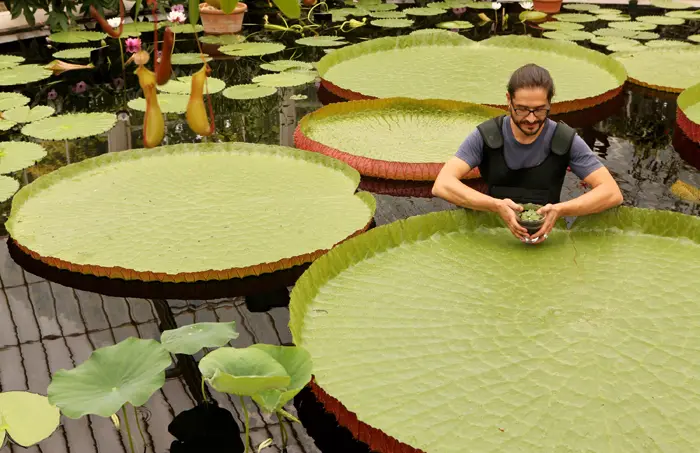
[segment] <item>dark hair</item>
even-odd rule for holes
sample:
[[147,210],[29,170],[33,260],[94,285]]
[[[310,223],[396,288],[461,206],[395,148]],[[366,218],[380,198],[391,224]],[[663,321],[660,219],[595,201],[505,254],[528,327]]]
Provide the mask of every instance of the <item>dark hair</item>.
[[554,94],[554,82],[549,72],[544,68],[534,64],[528,64],[519,68],[512,74],[507,86],[507,90],[512,99],[518,89],[527,88],[541,88],[546,90],[548,101],[551,101]]

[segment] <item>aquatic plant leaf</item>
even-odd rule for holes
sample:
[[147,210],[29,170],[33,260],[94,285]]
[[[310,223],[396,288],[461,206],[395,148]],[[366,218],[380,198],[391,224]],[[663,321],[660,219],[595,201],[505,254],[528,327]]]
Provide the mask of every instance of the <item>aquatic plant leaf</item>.
[[582,23],[593,22],[600,19],[595,15],[582,13],[559,13],[552,16],[555,19],[559,21],[566,22]]
[[645,45],[649,47],[656,48],[677,48],[692,47],[696,45],[688,42],[676,40],[664,39],[658,39],[654,40],[649,40]]
[[26,96],[20,93],[10,92],[0,92],[0,111],[4,112],[20,106],[24,106],[30,102],[30,99]]
[[[613,57],[624,65],[632,82],[655,89],[674,92],[679,92],[695,84],[700,78],[700,66],[687,63],[700,57],[700,49],[694,46],[689,47],[659,48],[655,49],[651,48],[627,55],[618,55]],[[667,68],[673,68],[672,72]]]
[[686,38],[689,40],[698,43],[700,43],[700,34],[696,34],[698,35],[691,35]]
[[659,16],[655,16],[638,16],[636,19],[637,21],[659,25],[681,25],[686,22],[684,19],[677,17]]
[[175,329],[164,331],[161,335],[161,343],[166,350],[172,354],[183,354],[194,355],[204,348],[211,348],[223,346],[233,339],[237,339],[239,335],[235,328],[237,324],[233,321],[228,323],[220,322],[206,322],[191,324]]
[[401,11],[378,11],[376,12],[371,12],[370,15],[372,18],[381,19],[394,19],[405,18],[406,14]]
[[282,366],[290,377],[290,381],[288,385],[283,388],[277,389],[265,390],[258,392],[251,397],[265,412],[272,413],[280,409],[301,391],[311,379],[312,375],[312,363],[310,354],[302,348],[295,346],[280,346],[264,344],[254,344],[249,347],[257,349],[267,354]]
[[[398,5],[394,3],[380,3],[378,4],[374,4],[366,5],[365,7],[368,11],[373,12],[383,12],[390,11],[398,9]],[[432,3],[428,5],[435,5]]]
[[451,21],[447,22],[442,22],[435,25],[438,28],[451,30],[454,29],[470,29],[474,27],[474,25],[467,21]]
[[427,7],[440,8],[438,9],[448,10],[454,8],[449,2],[445,1],[433,1],[435,2],[431,2],[426,5]]
[[18,124],[15,122],[0,118],[0,131],[6,131],[12,128]]
[[644,31],[642,31],[635,34],[633,38],[640,40],[648,40],[659,39],[660,37],[659,33]]
[[165,384],[165,370],[172,362],[169,354],[160,343],[154,340],[146,340],[130,337],[114,345],[100,348],[93,351],[88,359],[76,367],[70,370],[61,369],[53,374],[51,382],[48,387],[49,402],[59,408],[62,414],[72,419],[76,419],[89,414],[109,417],[119,411],[124,404],[129,403],[137,407],[146,403],[154,393]]
[[280,72],[285,71],[291,69],[304,69],[313,70],[313,65],[312,63],[296,60],[275,60],[268,63],[261,64],[260,67],[263,69],[274,72]]
[[640,44],[639,41],[629,38],[620,37],[614,36],[596,36],[591,39],[591,43],[603,46],[607,46],[615,44],[621,44],[625,43],[631,45]]
[[548,17],[547,13],[542,12],[538,11],[524,11],[519,14],[519,19],[522,23],[526,21],[537,22],[545,19]]
[[280,43],[270,42],[245,42],[243,43],[223,46],[218,49],[221,53],[232,56],[258,56],[277,53],[285,49],[285,45]]
[[33,64],[24,64],[5,69],[0,70],[0,86],[11,86],[31,83],[45,79],[51,76],[52,72],[39,65]]
[[586,3],[568,3],[561,6],[567,10],[583,11],[592,12],[601,8],[599,5]]
[[615,43],[611,44],[606,47],[607,50],[613,52],[634,52],[643,51],[646,47],[640,43],[636,42],[632,43],[628,42],[623,42],[621,43]]
[[465,7],[473,9],[482,10],[492,10],[492,2],[482,1],[478,0],[472,1],[467,0],[459,2],[450,2],[451,4],[455,4],[459,3],[463,6],[453,6],[454,8]]
[[340,36],[316,36],[312,37],[309,37],[297,39],[295,42],[298,44],[302,45],[318,47],[331,47],[342,46],[348,44],[348,42],[344,40],[344,38]]
[[646,31],[656,30],[657,24],[648,23],[644,22],[633,22],[612,22],[608,24],[609,27],[623,30]]
[[203,25],[199,24],[194,26],[189,23],[178,24],[174,23],[168,23],[167,26],[171,28],[174,33],[187,33],[192,34],[202,32],[204,29]]
[[294,19],[298,19],[301,14],[301,7],[300,3],[296,0],[272,0],[277,7],[286,17]]
[[418,29],[411,32],[410,35],[438,35],[442,34],[451,35],[455,33],[452,29],[434,28],[427,28],[423,29]]
[[[378,445],[405,443],[418,452],[465,453],[465,445],[484,445],[479,451],[501,451],[506,444],[519,453],[535,453],[573,450],[606,453],[645,451],[651,432],[657,445],[672,445],[680,451],[693,451],[699,440],[700,402],[696,395],[700,377],[689,364],[700,363],[700,338],[694,335],[699,319],[688,314],[700,311],[697,283],[688,276],[700,274],[700,218],[667,211],[621,208],[597,215],[579,217],[570,231],[562,222],[542,245],[526,246],[515,240],[497,215],[455,210],[415,216],[376,228],[338,246],[310,266],[291,291],[290,324],[294,343],[308,350],[313,360],[314,394],[355,436],[370,439],[369,449],[379,451]],[[651,418],[630,416],[639,412],[665,414]],[[425,426],[444,426],[447,431],[429,429]]]
[[343,16],[363,17],[370,14],[370,11],[366,9],[359,7],[354,8],[346,8],[332,9],[328,10],[334,15]]
[[272,87],[289,87],[298,86],[314,82],[316,75],[315,73],[306,73],[294,72],[289,70],[283,72],[271,74],[266,74],[257,76],[252,79],[252,82],[263,86]]
[[0,392],[0,446],[2,446],[5,435],[9,435],[13,442],[23,447],[29,447],[38,443],[52,435],[59,426],[60,414],[59,409],[51,405],[45,396],[33,393],[21,391]]
[[616,37],[635,38],[639,31],[632,30],[628,30],[613,28],[602,28],[593,31],[594,34],[598,36],[612,37]]
[[11,177],[5,176],[0,176],[0,202],[3,202],[12,197],[16,193],[19,188],[19,182],[15,179]]
[[622,12],[621,10],[613,8],[598,8],[589,12],[593,13],[591,14],[602,15],[608,15],[621,14]]
[[502,110],[474,104],[440,100],[415,100],[404,98],[393,98],[365,101],[353,101],[328,105],[303,117],[299,124],[299,130],[295,137],[295,147],[320,152],[344,161],[358,170],[361,175],[386,179],[415,180],[434,180],[444,163],[451,158],[466,136],[480,124],[488,119],[506,113]]
[[651,4],[654,6],[665,9],[688,9],[693,7],[693,5],[689,3],[684,2],[675,0],[651,0]]
[[171,65],[202,65],[205,61],[208,62],[212,60],[212,57],[203,54],[195,53],[173,53],[171,56]]
[[72,44],[86,43],[95,41],[96,42],[104,39],[108,36],[106,33],[94,31],[69,31],[65,32],[54,33],[48,36],[49,40],[55,43]]
[[[176,79],[171,79],[166,84],[158,86],[158,90],[168,93],[189,95],[191,90],[192,76],[183,76]],[[214,94],[220,92],[225,89],[226,85],[223,80],[213,77],[208,77],[206,78],[209,93]]]
[[592,33],[581,30],[572,30],[564,31],[560,30],[556,31],[552,31],[544,32],[543,36],[547,38],[560,40],[571,41],[580,41],[589,40],[597,36]]
[[25,135],[44,140],[67,140],[88,137],[98,135],[108,131],[113,127],[116,122],[116,117],[115,113],[97,112],[87,113],[65,114],[46,118],[26,124],[20,132]]
[[697,10],[693,11],[678,10],[676,11],[670,11],[665,13],[665,16],[669,17],[680,18],[688,20],[700,20],[700,11]]
[[0,54],[0,70],[14,67],[18,65],[24,61],[24,57],[12,55],[8,55]]
[[[187,105],[189,100],[189,96],[185,94],[173,93],[160,93],[157,95],[158,103],[163,114],[164,113],[185,113],[187,109]],[[142,97],[138,97],[128,102],[128,107],[134,110],[145,112],[146,110],[146,99]]]
[[275,87],[262,86],[257,84],[241,84],[239,85],[234,85],[229,87],[224,90],[223,95],[229,99],[240,100],[254,99],[261,98],[273,95],[277,93],[277,88]]
[[546,30],[557,30],[564,31],[577,30],[581,30],[585,27],[579,23],[569,22],[550,21],[538,24],[539,27]]
[[445,11],[437,8],[423,7],[413,7],[402,10],[406,15],[419,16],[434,16],[438,15],[445,14]]
[[219,392],[243,396],[252,396],[266,390],[286,388],[291,382],[291,378],[287,373],[284,367],[269,354],[259,349],[251,347],[240,349],[228,347],[222,347],[209,353],[200,360],[199,367],[202,374],[213,388]]
[[[125,24],[124,23],[122,31],[121,38],[136,37],[140,37],[141,34],[149,32],[153,32],[154,28],[154,24],[151,22],[135,22],[131,23]],[[163,28],[163,21],[158,23],[159,28]]]
[[206,35],[200,38],[199,37],[199,41],[206,44],[227,45],[237,44],[242,42],[246,39],[244,36],[236,34],[230,34],[228,35]]
[[30,142],[10,141],[0,142],[0,174],[5,174],[15,172],[31,166],[45,157],[47,153],[45,149],[39,144]]
[[611,15],[598,15],[599,19],[603,21],[613,22],[618,21],[616,22],[625,21],[631,21],[631,16],[624,14],[613,14]]
[[370,24],[378,27],[387,28],[404,28],[412,26],[414,23],[414,21],[410,19],[402,19],[377,19],[370,21]]
[[89,59],[90,55],[93,50],[98,50],[98,48],[88,47],[80,47],[76,48],[65,49],[60,51],[53,54],[53,58],[64,59],[68,60],[75,59]]
[[[286,147],[233,142],[175,145],[110,153],[69,165],[42,176],[23,188],[14,201],[6,227],[14,240],[40,260],[58,268],[70,268],[73,272],[132,280],[184,282],[230,279],[268,273],[311,262],[336,244],[367,228],[377,207],[370,193],[356,191],[360,178],[359,173],[343,162],[320,154]],[[182,201],[193,193],[197,194],[197,205],[182,212]],[[49,229],[58,233],[41,234]],[[208,183],[214,178],[218,184]]]

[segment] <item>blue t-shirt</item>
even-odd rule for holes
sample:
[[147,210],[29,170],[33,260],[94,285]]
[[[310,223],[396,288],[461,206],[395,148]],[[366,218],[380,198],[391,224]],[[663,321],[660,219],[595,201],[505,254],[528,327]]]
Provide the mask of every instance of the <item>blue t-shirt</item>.
[[[557,123],[550,119],[546,120],[542,131],[535,141],[530,144],[522,144],[515,139],[510,123],[510,116],[505,116],[503,122],[504,155],[507,166],[514,170],[534,167],[541,164],[550,153],[550,146]],[[582,180],[594,171],[604,166],[591,149],[577,133],[574,139],[571,148],[569,165],[573,173]],[[465,140],[458,149],[456,156],[464,161],[472,168],[477,167],[481,162],[484,150],[483,138],[476,128]]]

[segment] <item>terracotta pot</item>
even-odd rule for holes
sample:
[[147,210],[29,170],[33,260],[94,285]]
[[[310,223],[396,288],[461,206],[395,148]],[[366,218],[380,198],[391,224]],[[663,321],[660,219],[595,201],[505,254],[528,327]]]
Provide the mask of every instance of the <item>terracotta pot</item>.
[[236,8],[231,14],[226,14],[221,10],[214,7],[205,2],[199,3],[200,15],[205,33],[214,35],[231,34],[241,32],[244,15],[247,10],[247,4],[238,1]]
[[533,0],[534,5],[533,9],[537,11],[548,13],[558,13],[561,8],[563,0]]

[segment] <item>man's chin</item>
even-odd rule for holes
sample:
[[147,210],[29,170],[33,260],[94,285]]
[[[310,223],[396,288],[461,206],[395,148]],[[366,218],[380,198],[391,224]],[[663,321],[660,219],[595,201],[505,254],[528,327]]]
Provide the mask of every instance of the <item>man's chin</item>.
[[540,124],[529,125],[525,125],[521,124],[520,127],[521,131],[525,133],[527,135],[536,135],[539,130],[541,126]]

